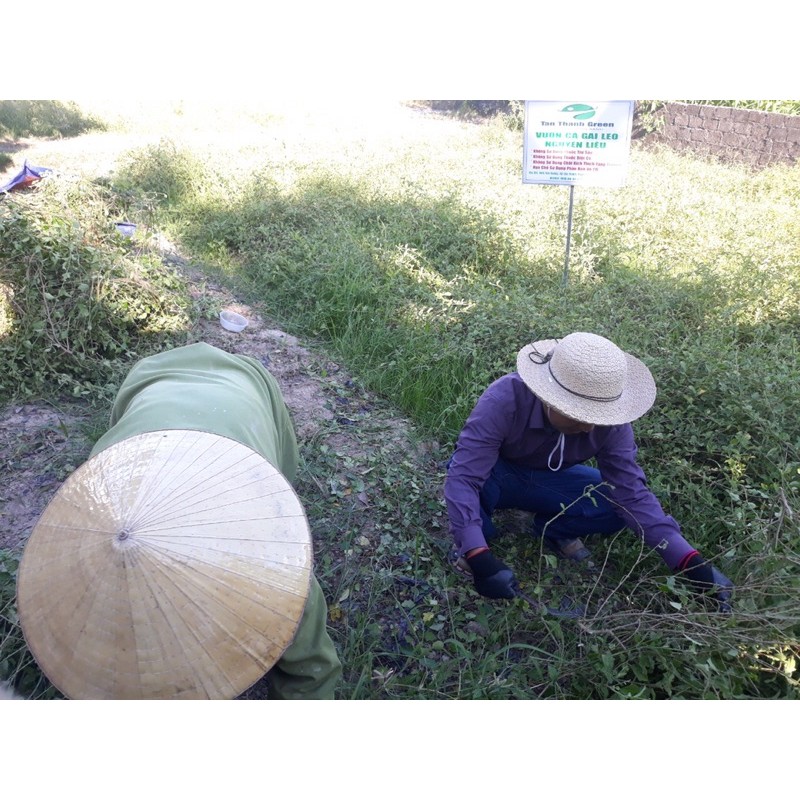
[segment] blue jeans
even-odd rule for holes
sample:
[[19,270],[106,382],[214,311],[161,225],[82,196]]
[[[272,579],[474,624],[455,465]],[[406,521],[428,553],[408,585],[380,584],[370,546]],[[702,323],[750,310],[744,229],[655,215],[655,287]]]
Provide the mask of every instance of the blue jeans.
[[545,535],[549,538],[573,539],[594,534],[610,535],[623,529],[625,525],[604,495],[609,491],[607,486],[600,486],[602,479],[598,470],[584,465],[578,465],[554,472],[549,470],[535,470],[519,467],[499,459],[480,493],[481,514],[484,535],[487,541],[498,534],[491,518],[495,510],[503,509],[518,509],[535,513],[532,534],[536,536]]

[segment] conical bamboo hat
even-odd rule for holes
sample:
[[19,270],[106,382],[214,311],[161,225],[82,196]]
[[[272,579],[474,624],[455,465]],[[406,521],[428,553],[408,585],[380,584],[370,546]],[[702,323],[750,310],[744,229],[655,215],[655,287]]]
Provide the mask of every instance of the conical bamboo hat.
[[288,482],[275,467],[251,449],[230,439],[201,431],[169,430],[133,436],[98,453],[70,476],[45,509],[24,550],[18,576],[18,607],[22,629],[31,652],[48,678],[69,698],[234,698],[257,681],[274,665],[295,636],[308,594],[312,568],[311,535],[302,505]]

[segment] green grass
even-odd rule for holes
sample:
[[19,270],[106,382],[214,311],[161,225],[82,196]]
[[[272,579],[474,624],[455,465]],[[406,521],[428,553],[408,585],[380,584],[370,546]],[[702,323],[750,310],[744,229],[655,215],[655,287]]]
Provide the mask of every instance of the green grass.
[[[346,666],[341,696],[403,698],[797,697],[800,414],[797,326],[800,321],[800,196],[797,167],[774,167],[760,172],[662,151],[634,149],[628,185],[617,190],[577,188],[568,284],[562,287],[568,193],[563,187],[521,185],[521,135],[499,117],[483,124],[434,118],[414,127],[355,124],[250,111],[241,115],[245,139],[193,138],[182,128],[163,126],[163,139],[126,155],[109,181],[110,189],[193,253],[196,260],[295,334],[317,342],[356,375],[360,386],[387,399],[387,414],[402,412],[431,450],[423,461],[403,457],[403,445],[379,436],[357,454],[306,442],[299,488],[317,536],[319,577],[331,605],[331,629]],[[563,334],[586,329],[607,336],[648,362],[660,387],[656,405],[636,426],[641,461],[652,487],[692,541],[737,583],[736,615],[726,619],[693,598],[630,535],[591,545],[604,569],[589,575],[554,562],[523,537],[508,535],[498,547],[530,593],[556,604],[565,596],[587,605],[591,615],[582,624],[540,616],[522,602],[492,603],[481,599],[446,564],[447,535],[441,500],[442,467],[466,416],[486,383],[514,367],[516,351],[530,339]],[[362,526],[354,486],[375,499],[368,532]],[[344,399],[358,390],[341,386]]]
[[0,357],[4,366],[0,381],[0,402],[61,394],[107,403],[115,393],[120,377],[137,359],[158,350],[189,325],[190,306],[185,283],[179,275],[116,231],[114,220],[124,217],[124,203],[107,189],[87,181],[52,178],[42,181],[35,192],[10,193],[0,207]]
[[73,137],[94,130],[102,130],[106,126],[100,119],[83,111],[77,103],[48,100],[0,100],[0,136],[8,136],[14,138],[37,137]]

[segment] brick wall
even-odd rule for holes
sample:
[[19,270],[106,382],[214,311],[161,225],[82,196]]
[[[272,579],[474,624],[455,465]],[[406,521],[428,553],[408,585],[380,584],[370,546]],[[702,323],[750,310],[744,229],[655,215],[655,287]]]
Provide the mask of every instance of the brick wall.
[[663,118],[663,128],[653,137],[677,150],[690,150],[699,154],[717,157],[725,161],[734,161],[760,167],[778,163],[793,164],[800,162],[800,117],[759,111],[712,106],[667,103],[660,113]]

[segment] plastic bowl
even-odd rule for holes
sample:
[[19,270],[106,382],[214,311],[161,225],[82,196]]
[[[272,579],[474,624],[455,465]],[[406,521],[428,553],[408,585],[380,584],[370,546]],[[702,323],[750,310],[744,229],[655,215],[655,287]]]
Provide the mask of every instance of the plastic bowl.
[[118,232],[123,236],[127,238],[132,237],[136,230],[136,224],[128,222],[116,222],[115,226]]
[[244,317],[232,311],[222,311],[220,314],[220,325],[226,330],[233,332],[241,332],[248,324],[248,320]]

